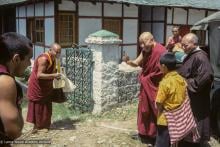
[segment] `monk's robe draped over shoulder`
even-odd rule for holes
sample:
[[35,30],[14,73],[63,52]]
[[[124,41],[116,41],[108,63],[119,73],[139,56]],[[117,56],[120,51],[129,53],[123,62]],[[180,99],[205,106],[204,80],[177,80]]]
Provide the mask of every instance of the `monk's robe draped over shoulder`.
[[155,107],[155,100],[158,86],[163,74],[162,73],[159,68],[160,64],[159,62],[160,58],[161,55],[166,52],[166,50],[163,46],[158,43],[157,43],[155,47],[152,49],[151,53],[147,53],[143,51],[144,60],[142,64],[142,71],[139,76],[139,80],[141,85],[140,90],[139,96],[138,113],[137,123],[138,125],[138,130],[139,134],[144,135],[146,135],[150,137],[155,137],[156,135],[156,121],[157,111]]
[[44,56],[46,59],[47,57],[48,65],[49,65],[45,72],[46,74],[50,74],[55,72],[55,62],[51,62],[50,56],[47,55],[47,54],[43,54],[39,56],[35,61],[31,76],[30,76],[29,80],[28,87],[27,95],[29,100],[34,101],[41,101],[47,99],[48,95],[50,95],[53,90],[52,83],[53,83],[53,79],[37,79],[38,63],[38,58]]
[[29,100],[28,104],[27,121],[28,122],[32,123],[40,129],[43,128],[49,128],[51,124],[52,108],[52,102],[51,95],[53,92],[53,88],[52,84],[53,80],[39,79],[37,79],[38,63],[38,59],[43,56],[47,58],[48,64],[47,68],[45,72],[46,73],[48,74],[55,73],[55,61],[52,61],[49,55],[50,54],[45,53],[45,54],[40,55],[35,61],[33,69],[30,77],[28,86],[27,95]]

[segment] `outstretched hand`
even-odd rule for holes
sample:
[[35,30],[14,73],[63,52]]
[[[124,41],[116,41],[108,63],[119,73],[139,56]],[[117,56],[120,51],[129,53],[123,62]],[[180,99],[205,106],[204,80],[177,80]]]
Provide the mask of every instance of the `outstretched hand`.
[[128,58],[130,57],[126,54],[122,56],[122,62],[125,62],[129,61],[130,58]]

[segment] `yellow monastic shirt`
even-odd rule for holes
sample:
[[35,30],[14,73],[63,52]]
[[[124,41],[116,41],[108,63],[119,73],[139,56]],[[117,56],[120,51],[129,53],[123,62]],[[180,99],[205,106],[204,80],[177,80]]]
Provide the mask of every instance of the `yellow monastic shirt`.
[[[183,77],[180,76],[176,71],[172,71],[172,72],[167,73],[161,81],[159,85],[159,88],[157,93],[156,102],[162,104],[164,110],[172,110],[178,107],[184,102],[185,98],[186,83]],[[163,112],[159,113],[158,112],[157,123],[159,125],[167,126],[167,121]]]

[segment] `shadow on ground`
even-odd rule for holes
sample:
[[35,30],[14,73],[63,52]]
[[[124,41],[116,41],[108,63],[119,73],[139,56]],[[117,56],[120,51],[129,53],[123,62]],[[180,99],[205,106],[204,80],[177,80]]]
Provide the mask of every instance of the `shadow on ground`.
[[76,124],[80,122],[80,119],[74,120],[69,119],[71,118],[65,118],[67,119],[60,120],[53,122],[51,126],[51,130],[75,130],[76,128]]

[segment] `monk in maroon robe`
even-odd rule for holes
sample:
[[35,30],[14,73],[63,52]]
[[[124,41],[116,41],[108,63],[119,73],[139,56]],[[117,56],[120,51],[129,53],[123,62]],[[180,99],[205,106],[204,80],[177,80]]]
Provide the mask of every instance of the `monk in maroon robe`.
[[145,32],[140,35],[139,40],[140,45],[142,49],[142,51],[138,57],[133,61],[127,61],[127,65],[128,64],[132,66],[140,66],[142,67],[142,71],[139,76],[139,80],[141,85],[140,90],[139,97],[138,112],[137,121],[139,137],[140,137],[142,142],[146,144],[146,141],[150,141],[151,144],[154,144],[155,139],[156,135],[156,121],[157,111],[155,107],[155,101],[158,85],[162,77],[162,74],[159,68],[159,60],[161,55],[166,52],[166,49],[160,44],[156,42],[155,41],[152,34],[148,32]]
[[15,77],[21,77],[24,73],[25,69],[31,64],[30,59],[32,58],[33,52],[32,44],[30,40],[24,36],[14,32],[11,32],[0,35],[0,39],[0,147],[8,147],[10,146],[8,141],[12,141],[21,136],[24,123],[22,115],[21,103],[23,98],[22,87],[16,82]]
[[49,51],[40,55],[35,61],[32,72],[29,79],[27,94],[28,100],[28,104],[27,121],[34,124],[33,132],[31,133],[35,133],[40,129],[49,129],[50,125],[51,125],[52,107],[52,100],[51,98],[53,94],[53,88],[52,84],[54,78],[59,78],[60,74],[56,73],[56,65],[55,61],[56,57],[59,57],[61,52],[61,46],[55,43],[54,43]]

